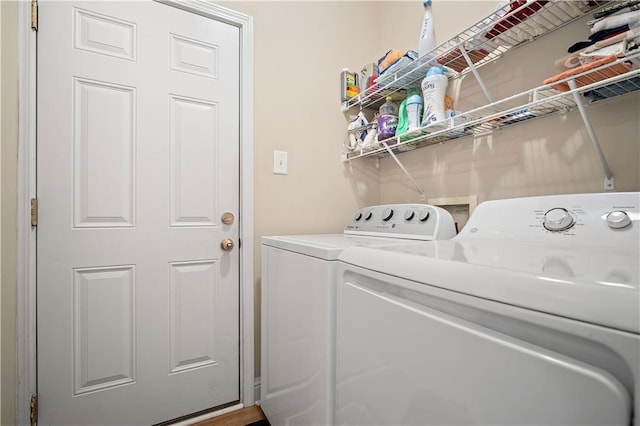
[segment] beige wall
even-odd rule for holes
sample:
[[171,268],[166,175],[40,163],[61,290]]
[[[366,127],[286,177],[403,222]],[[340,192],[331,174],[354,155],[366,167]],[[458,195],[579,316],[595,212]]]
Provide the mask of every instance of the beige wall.
[[1,273],[0,290],[0,332],[2,337],[0,345],[1,395],[0,425],[15,425],[15,397],[17,360],[16,355],[16,251],[17,247],[16,204],[17,183],[16,179],[18,122],[17,113],[18,106],[17,91],[17,2],[1,1],[0,6],[1,13],[0,18],[1,25],[0,46],[2,60],[0,68],[1,100],[0,188],[2,207],[0,225],[1,241],[0,254]]
[[[561,193],[603,192],[604,174],[577,110],[565,115],[558,115],[513,126],[484,137],[468,137],[402,154],[399,157],[430,198],[453,197],[478,195],[478,202],[493,199]],[[553,66],[553,60],[566,54],[567,47],[575,41],[586,39],[589,34],[586,24],[587,16],[535,42],[508,53],[505,57],[480,69],[480,73],[493,99],[497,100],[541,85],[544,79],[557,73]],[[616,191],[640,191],[640,154],[638,130],[640,126],[640,94],[637,92],[622,98],[590,106],[587,111],[615,179]],[[474,23],[461,21],[472,15],[487,15],[494,8],[495,2],[450,1],[446,2],[434,2],[434,17],[437,39],[441,42]],[[384,158],[380,166],[380,199],[382,203],[409,202],[420,200],[419,196],[391,158]],[[463,80],[455,109],[467,110],[486,104],[486,98],[470,73]],[[395,13],[406,16],[415,9],[412,3],[398,2],[392,5]],[[399,40],[416,38],[410,24],[392,33]],[[408,30],[402,34],[398,33],[403,28]]]

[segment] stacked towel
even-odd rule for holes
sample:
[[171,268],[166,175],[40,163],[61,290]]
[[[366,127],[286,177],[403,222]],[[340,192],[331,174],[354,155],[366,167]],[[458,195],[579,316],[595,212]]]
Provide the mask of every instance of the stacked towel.
[[608,39],[614,38],[619,35],[640,28],[640,0],[630,0],[622,2],[614,2],[614,5],[594,14],[594,20],[588,22],[591,34],[586,41],[580,41],[575,43],[568,48],[568,53],[575,53]]
[[627,24],[620,26],[602,30],[595,33],[588,37],[590,39],[587,41],[583,41],[577,42],[568,48],[568,53],[574,53],[593,45],[600,41],[606,40],[616,36],[620,34],[625,33],[629,30],[629,26]]
[[[624,2],[618,2],[594,14],[594,20],[588,22],[591,34],[588,41],[582,41],[575,43],[568,48],[569,55],[560,58],[555,61],[555,67],[562,72],[545,80],[544,84],[551,84],[554,89],[562,92],[570,90],[569,85],[564,81],[574,76],[577,88],[626,73],[632,69],[632,63],[628,61],[618,61],[628,54],[635,39],[640,37],[640,0],[629,0]],[[622,89],[629,90],[618,83],[613,83],[616,87],[607,90],[595,89],[584,94],[592,100],[596,100],[615,95]],[[630,88],[637,90],[637,82],[632,82]]]
[[[557,90],[563,92],[569,91],[570,87],[567,83],[562,81],[574,75],[582,74],[589,70],[594,69],[609,63],[615,62],[617,58],[614,54],[594,61],[588,64],[579,66],[544,80],[543,84],[550,84],[556,82],[552,87]],[[591,84],[614,76],[628,72],[631,67],[631,64],[623,62],[591,73],[587,73],[576,78],[576,84],[578,87]]]
[[385,55],[378,60],[378,69],[381,77],[391,74],[407,65],[407,64],[419,58],[417,52],[411,50],[407,51],[393,50],[389,50]]
[[591,32],[596,33],[600,31],[606,30],[626,25],[632,28],[640,25],[640,1],[637,4],[633,4],[627,7],[621,9],[605,17],[590,22],[592,25]]

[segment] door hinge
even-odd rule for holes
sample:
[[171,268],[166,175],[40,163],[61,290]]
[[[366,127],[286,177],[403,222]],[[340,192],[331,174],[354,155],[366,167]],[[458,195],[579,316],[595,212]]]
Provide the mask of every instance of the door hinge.
[[30,408],[30,416],[31,426],[33,426],[37,425],[38,415],[38,395],[34,393],[31,397]]
[[38,5],[37,0],[32,0],[31,3],[31,28],[36,31],[38,31]]
[[34,227],[38,225],[38,201],[36,198],[32,198],[31,201],[31,226],[35,226]]

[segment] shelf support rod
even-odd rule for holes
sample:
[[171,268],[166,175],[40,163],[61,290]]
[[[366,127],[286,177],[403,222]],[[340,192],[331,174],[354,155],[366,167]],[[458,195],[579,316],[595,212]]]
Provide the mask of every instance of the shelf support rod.
[[424,191],[412,176],[395,154],[392,150],[387,144],[386,142],[382,142],[382,144],[387,151],[411,182],[419,194],[422,201],[426,201],[426,195]]
[[585,109],[583,100],[577,90],[577,88],[574,78],[567,81],[572,93],[573,98],[578,108],[586,129],[603,169],[605,177],[604,182],[604,188],[606,191],[610,191],[614,190],[614,179],[598,140]]
[[490,104],[493,104],[493,101],[490,95],[488,90],[480,76],[474,64],[470,58],[464,46],[460,43],[459,49],[464,57],[476,80],[484,93]]

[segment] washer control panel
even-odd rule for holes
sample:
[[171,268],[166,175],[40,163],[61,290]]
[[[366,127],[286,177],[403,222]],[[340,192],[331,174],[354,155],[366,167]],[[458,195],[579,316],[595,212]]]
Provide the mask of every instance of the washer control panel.
[[382,205],[367,207],[356,212],[350,219],[345,228],[344,233],[362,235],[411,239],[419,240],[449,239],[456,235],[454,220],[450,213],[442,208],[426,204],[396,204],[392,205]]
[[535,197],[489,201],[480,204],[476,209],[458,238],[499,238],[509,240],[556,242],[557,241],[583,240],[589,243],[621,247],[637,245],[640,238],[640,193],[597,193],[595,194],[573,194]]

